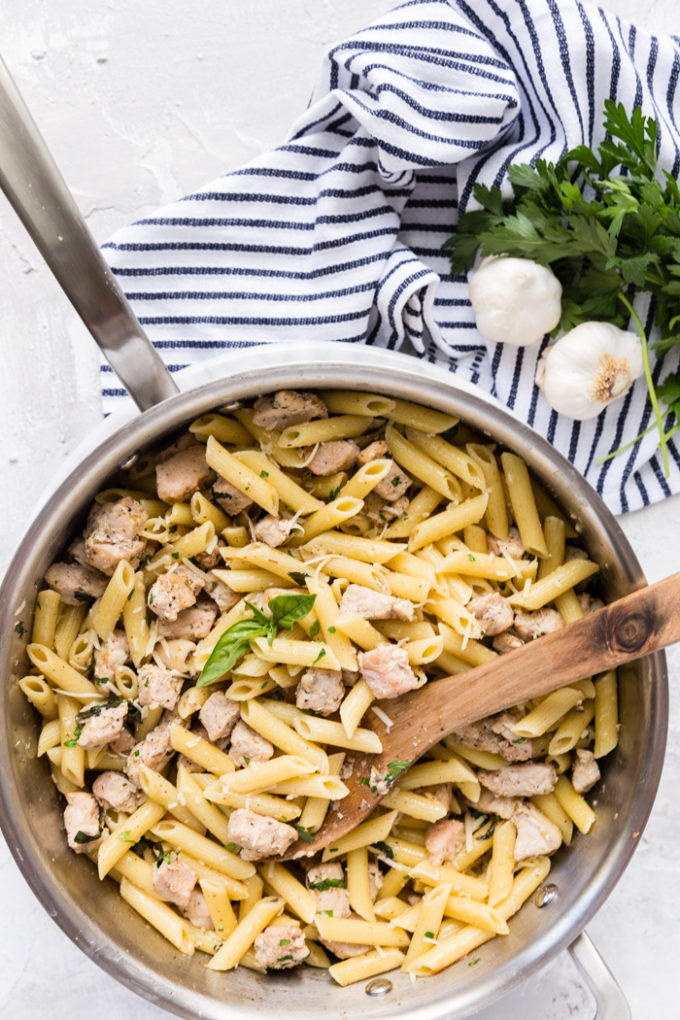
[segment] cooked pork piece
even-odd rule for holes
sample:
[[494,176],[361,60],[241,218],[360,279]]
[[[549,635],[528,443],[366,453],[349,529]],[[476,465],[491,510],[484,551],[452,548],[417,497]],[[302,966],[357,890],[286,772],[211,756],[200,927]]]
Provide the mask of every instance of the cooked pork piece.
[[577,596],[578,602],[585,616],[604,607],[604,603],[601,599],[593,597],[588,592],[583,592]]
[[525,738],[519,737],[506,727],[511,723],[518,721],[519,716],[515,717],[506,712],[499,716],[494,716],[469,724],[451,736],[458,743],[471,748],[498,754],[510,762],[526,761],[532,757],[532,740]]
[[387,443],[382,440],[378,440],[371,443],[360,452],[357,459],[359,465],[363,466],[374,460],[380,459],[385,457],[387,453]]
[[170,727],[178,719],[169,714],[139,743],[134,746],[126,761],[125,772],[132,783],[139,787],[139,765],[143,764],[154,771],[161,771],[163,767],[170,759],[174,752],[170,740]]
[[241,597],[215,576],[211,571],[207,576],[205,592],[216,604],[220,612],[227,612],[240,601]]
[[231,735],[231,744],[228,754],[235,764],[242,767],[252,762],[259,762],[269,760],[273,755],[274,749],[272,744],[244,722],[241,720],[236,723]]
[[160,899],[166,902],[172,903],[184,910],[188,907],[192,893],[197,881],[197,876],[193,869],[183,862],[175,852],[169,852],[168,859],[162,858],[152,869],[152,883],[154,890]]
[[349,893],[346,887],[346,881],[342,865],[338,862],[328,862],[310,867],[307,872],[306,882],[315,900],[317,913],[331,911],[330,915],[337,918],[348,917],[351,912],[349,900]]
[[116,668],[123,665],[128,661],[130,654],[126,635],[123,630],[115,629],[94,653],[94,676],[100,681],[104,680],[113,681]]
[[214,929],[214,925],[210,913],[207,902],[203,893],[200,889],[194,889],[189,898],[188,906],[182,911],[189,921],[195,926],[209,931]]
[[512,626],[514,615],[513,610],[506,599],[497,592],[477,596],[469,600],[466,607],[480,623],[485,636],[495,636],[505,631]]
[[480,794],[478,801],[474,802],[470,801],[470,805],[476,810],[483,813],[495,815],[504,819],[510,819],[516,808],[521,802],[520,798],[512,797],[496,796],[486,789],[482,788]]
[[407,496],[403,496],[393,502],[386,501],[373,491],[365,497],[363,512],[368,518],[378,524],[384,525],[402,516],[407,510],[410,502]]
[[132,814],[140,804],[140,795],[137,789],[122,773],[114,771],[105,771],[100,773],[94,781],[92,787],[92,791],[99,803],[104,807],[128,814]]
[[412,622],[415,615],[415,606],[411,601],[380,592],[358,584],[351,583],[344,592],[339,608],[341,612],[358,615],[367,620],[377,620],[398,619],[403,621]]
[[272,396],[264,396],[255,401],[253,419],[254,424],[269,431],[274,430],[282,430],[292,425],[298,424],[316,419],[328,417],[328,411],[321,398],[312,393],[287,390],[280,390]]
[[477,772],[480,783],[494,794],[501,797],[529,797],[552,792],[557,781],[557,772],[552,764],[540,762],[525,762],[506,766],[500,769],[488,771],[481,769]]
[[88,853],[97,848],[108,833],[107,829],[102,829],[99,804],[92,794],[81,791],[73,791],[66,794],[67,806],[64,811],[64,822],[69,847],[76,853]]
[[214,742],[224,739],[230,736],[240,717],[240,708],[238,703],[228,698],[224,692],[219,690],[212,692],[199,711],[199,720],[206,730],[209,741]]
[[141,666],[138,672],[138,696],[139,704],[151,708],[157,708],[161,707],[172,711],[175,707],[184,681],[183,677],[166,668],[150,663]]
[[297,830],[291,826],[278,821],[270,816],[259,815],[252,811],[240,808],[233,810],[229,818],[228,827],[229,839],[242,848],[241,855],[245,860],[257,860],[263,857],[282,854],[297,838]]
[[301,709],[305,709],[317,712],[325,716],[331,715],[339,708],[345,694],[341,671],[323,669],[312,667],[304,672],[296,689],[296,706]]
[[138,536],[149,516],[140,502],[131,497],[125,497],[113,503],[95,504],[91,508],[84,533],[85,545],[85,555],[89,564],[107,575],[112,575],[119,562],[126,560],[134,568],[138,567],[146,546],[146,541]]
[[196,604],[198,594],[204,586],[204,579],[193,570],[181,563],[175,569],[160,575],[150,588],[147,601],[150,608],[161,620],[172,622],[176,620],[181,612]]
[[184,639],[196,641],[207,636],[214,625],[217,617],[218,608],[214,601],[202,593],[198,598],[196,604],[180,612],[174,620],[161,619],[159,625],[159,636],[171,639]]
[[88,715],[82,723],[80,733],[77,739],[77,745],[85,750],[100,748],[113,741],[121,734],[128,712],[128,705],[126,701],[118,705],[110,706],[94,706],[89,710],[92,714]]
[[487,540],[489,553],[508,557],[512,559],[519,559],[525,554],[526,550],[523,544],[518,528],[512,525],[509,529],[508,539],[500,539],[493,535],[489,534]]
[[264,543],[270,547],[275,548],[286,542],[293,530],[298,526],[291,520],[275,517],[271,515],[267,515],[253,526],[253,533],[256,540]]
[[386,475],[374,488],[373,493],[379,497],[391,503],[403,497],[413,481],[406,471],[393,461]]
[[492,648],[501,654],[512,651],[526,643],[516,634],[511,630],[507,630],[495,636],[492,642]]
[[340,472],[349,470],[355,463],[359,454],[359,448],[356,443],[346,440],[335,440],[321,443],[309,462],[308,467],[313,475],[325,477]]
[[425,847],[432,863],[437,866],[454,859],[455,857],[465,845],[465,826],[461,820],[444,818],[432,824],[426,829],[425,838]]
[[258,964],[269,969],[282,970],[294,967],[304,961],[309,954],[309,949],[306,944],[305,936],[297,921],[281,921],[270,925],[256,937],[254,944],[255,959]]
[[229,516],[235,516],[252,505],[252,500],[224,478],[218,477],[212,488],[213,495],[216,501]]
[[160,499],[168,503],[183,502],[200,488],[209,478],[211,471],[206,461],[204,446],[197,443],[175,454],[168,459],[156,465],[157,492]]
[[517,832],[514,852],[515,860],[519,861],[528,857],[549,854],[561,847],[562,839],[559,828],[539,810],[530,803],[522,802],[514,811],[511,819],[516,826]]
[[91,567],[61,562],[50,565],[45,575],[45,581],[49,587],[56,591],[65,604],[75,606],[80,605],[84,602],[93,602],[103,595],[109,579],[99,571]]
[[359,668],[366,682],[377,699],[385,699],[395,697],[418,686],[418,679],[409,664],[407,651],[401,647],[392,644],[378,645],[374,650],[358,653]]
[[573,766],[572,773],[572,783],[576,791],[581,794],[588,792],[600,779],[600,770],[598,764],[592,751],[580,748],[576,748],[575,752],[576,760]]
[[563,628],[564,622],[560,613],[556,610],[544,608],[534,612],[524,612],[520,610],[515,610],[513,629],[522,640],[528,641]]
[[384,881],[382,872],[376,861],[369,861],[368,867],[369,881],[369,894],[372,901],[375,901]]

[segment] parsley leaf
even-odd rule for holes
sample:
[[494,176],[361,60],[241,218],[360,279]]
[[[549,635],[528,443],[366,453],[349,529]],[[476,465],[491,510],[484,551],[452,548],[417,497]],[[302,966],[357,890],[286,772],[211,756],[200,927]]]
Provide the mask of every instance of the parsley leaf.
[[[636,295],[643,292],[651,297],[650,309],[658,336],[653,345],[658,357],[680,344],[680,186],[668,171],[657,172],[658,125],[653,118],[644,116],[639,106],[629,114],[622,103],[604,102],[604,139],[595,150],[580,144],[553,163],[538,159],[534,165],[512,165],[507,169],[513,197],[506,197],[499,187],[475,186],[474,195],[479,208],[462,213],[454,235],[446,243],[454,273],[468,272],[478,254],[528,258],[550,267],[562,285],[562,317],[558,329],[566,331],[586,321],[605,321],[626,329],[629,321],[640,337],[646,382],[667,476],[669,471],[666,444],[678,425],[678,374],[656,385],[649,365],[647,333],[634,307]],[[636,444],[645,433],[641,433],[610,456]],[[675,420],[667,433],[662,419],[672,414]],[[666,385],[673,389],[670,401]]]

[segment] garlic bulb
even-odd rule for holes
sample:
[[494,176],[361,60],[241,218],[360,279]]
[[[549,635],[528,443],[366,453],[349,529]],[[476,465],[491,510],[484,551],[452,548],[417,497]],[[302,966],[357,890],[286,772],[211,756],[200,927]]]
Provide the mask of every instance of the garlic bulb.
[[475,313],[477,328],[487,340],[522,346],[532,344],[556,327],[561,317],[561,284],[549,268],[538,264],[529,259],[493,256],[483,260],[469,283],[469,297]]
[[574,328],[545,350],[537,366],[536,383],[542,389],[548,401],[555,410],[577,420],[587,420],[595,417],[610,403],[623,395],[644,371],[640,340],[635,334],[620,329],[610,323],[590,321]]

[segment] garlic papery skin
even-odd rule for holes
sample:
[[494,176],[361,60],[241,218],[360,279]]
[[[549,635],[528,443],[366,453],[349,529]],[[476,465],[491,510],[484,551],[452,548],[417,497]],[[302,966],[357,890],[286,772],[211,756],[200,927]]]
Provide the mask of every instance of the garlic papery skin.
[[560,321],[562,288],[560,282],[550,269],[528,259],[499,256],[485,258],[470,280],[469,297],[475,313],[477,328],[487,340],[521,346],[532,344],[554,329]]
[[575,420],[586,420],[594,418],[612,402],[625,394],[632,384],[644,371],[641,343],[637,335],[620,329],[610,323],[593,321],[578,325],[545,350],[537,367],[536,382],[553,408]]

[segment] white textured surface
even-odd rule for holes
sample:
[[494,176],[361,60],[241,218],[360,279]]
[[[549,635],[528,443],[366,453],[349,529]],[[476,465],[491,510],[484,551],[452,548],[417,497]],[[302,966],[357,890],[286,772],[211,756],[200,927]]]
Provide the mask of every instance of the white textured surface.
[[[83,0],[3,0],[0,16],[2,51],[96,237],[102,241],[117,227],[186,192],[279,142],[308,98],[324,48],[393,6],[390,0],[204,0],[199,6],[175,0],[116,0],[93,5]],[[3,470],[3,528],[0,537],[0,565],[5,563],[51,473],[99,418],[97,355],[82,325],[60,294],[16,219],[0,200],[0,339],[4,364],[0,379],[0,460]],[[589,930],[628,997],[635,1020],[671,1020],[677,1016],[675,966],[680,937],[680,814],[676,808],[680,771],[680,707],[672,689],[670,737],[665,774],[652,817],[633,862]],[[93,1015],[132,1015],[141,1020],[160,1020],[164,1012],[141,1001],[98,970],[57,929],[27,889],[5,847],[0,844],[0,868],[3,908],[0,912],[0,1013],[26,1020],[42,1020],[46,1001],[56,1019],[82,1020]],[[483,1014],[485,1020],[501,1016],[538,1020],[593,1017],[593,1004],[567,959],[560,959],[528,988]],[[651,581],[680,568],[680,497],[621,520]],[[608,0],[601,5],[652,30],[680,32],[675,0]],[[672,678],[680,676],[680,656],[676,648],[669,655]]]

